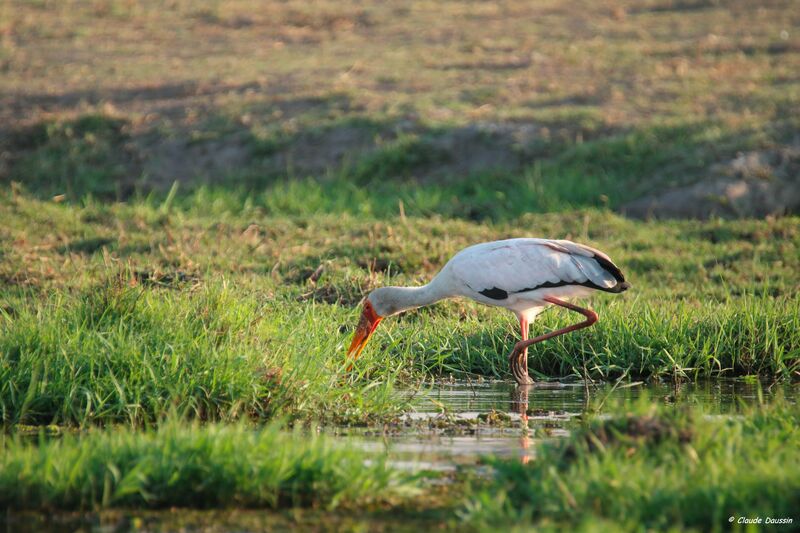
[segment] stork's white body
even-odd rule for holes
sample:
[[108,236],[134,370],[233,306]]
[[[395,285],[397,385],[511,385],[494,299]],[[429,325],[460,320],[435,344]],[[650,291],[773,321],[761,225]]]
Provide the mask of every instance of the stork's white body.
[[487,305],[504,307],[531,320],[545,307],[550,305],[543,297],[570,298],[586,296],[597,290],[613,291],[619,281],[612,272],[605,269],[595,258],[600,257],[612,265],[609,258],[597,250],[565,240],[552,240],[529,238],[517,238],[474,245],[461,251],[451,259],[436,278],[444,276],[447,283],[462,290],[461,295]]
[[598,290],[609,292],[621,292],[628,287],[619,270],[605,254],[592,248],[569,241],[531,238],[518,238],[477,244],[464,249],[453,256],[429,284],[418,288],[385,287],[372,292],[370,299],[378,314],[388,316],[450,297],[466,297],[486,305],[502,307],[511,310],[519,317],[531,321],[543,308],[552,305],[545,300],[547,296],[566,299],[586,296]]

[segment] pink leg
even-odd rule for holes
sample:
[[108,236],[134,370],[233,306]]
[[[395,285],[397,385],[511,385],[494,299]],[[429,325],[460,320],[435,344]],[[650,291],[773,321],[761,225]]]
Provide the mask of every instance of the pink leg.
[[524,339],[516,344],[509,358],[511,362],[512,372],[515,378],[519,384],[526,384],[532,382],[527,374],[527,364],[525,366],[525,372],[523,375],[519,362],[515,365],[514,361],[519,359],[520,354],[525,354],[525,361],[527,362],[527,348],[531,345],[564,334],[591,326],[598,320],[598,316],[594,311],[580,307],[553,297],[545,297],[544,300],[552,304],[560,306],[582,314],[586,317],[585,321],[545,334],[536,337],[532,339]]
[[[522,350],[518,351],[516,349],[510,354],[509,361],[511,370],[518,384],[523,384],[528,385],[533,384],[533,380],[529,377],[527,367],[527,345]],[[528,341],[529,323],[525,317],[520,316],[521,342]]]

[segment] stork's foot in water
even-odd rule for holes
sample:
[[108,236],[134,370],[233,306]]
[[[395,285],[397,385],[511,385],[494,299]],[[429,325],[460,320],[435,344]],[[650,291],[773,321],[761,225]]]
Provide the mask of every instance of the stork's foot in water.
[[518,346],[515,346],[509,357],[509,362],[511,371],[514,378],[519,385],[530,385],[534,384],[533,379],[528,375],[527,368],[527,350],[525,349],[520,350]]

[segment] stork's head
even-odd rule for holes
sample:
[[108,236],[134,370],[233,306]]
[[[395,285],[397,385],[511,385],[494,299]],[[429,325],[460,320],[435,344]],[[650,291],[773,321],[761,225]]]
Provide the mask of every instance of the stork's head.
[[348,358],[357,359],[370,337],[377,327],[377,326],[384,317],[376,312],[375,304],[371,301],[374,293],[368,296],[364,304],[361,316],[348,351]]
[[352,341],[348,351],[348,358],[352,357],[354,359],[358,357],[372,334],[381,320],[386,317],[396,315],[404,311],[424,305],[419,298],[421,288],[393,287],[383,287],[373,290],[365,300],[362,313]]

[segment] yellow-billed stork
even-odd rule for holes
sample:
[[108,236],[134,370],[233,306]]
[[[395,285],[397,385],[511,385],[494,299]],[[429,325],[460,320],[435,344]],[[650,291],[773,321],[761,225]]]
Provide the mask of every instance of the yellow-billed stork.
[[[594,311],[569,303],[565,299],[585,296],[595,291],[619,293],[631,287],[620,270],[605,253],[590,247],[565,240],[553,240],[533,238],[518,238],[477,244],[464,249],[451,258],[429,284],[419,287],[382,287],[371,292],[365,300],[363,311],[347,354],[356,359],[381,320],[386,317],[452,297],[466,297],[483,304],[510,309],[518,317],[521,329],[521,341],[516,343],[509,357],[511,371],[518,384],[533,384],[527,370],[527,347],[533,344],[592,325],[599,319]],[[561,306],[584,315],[584,321],[528,340],[529,325],[541,311],[550,305]]]

